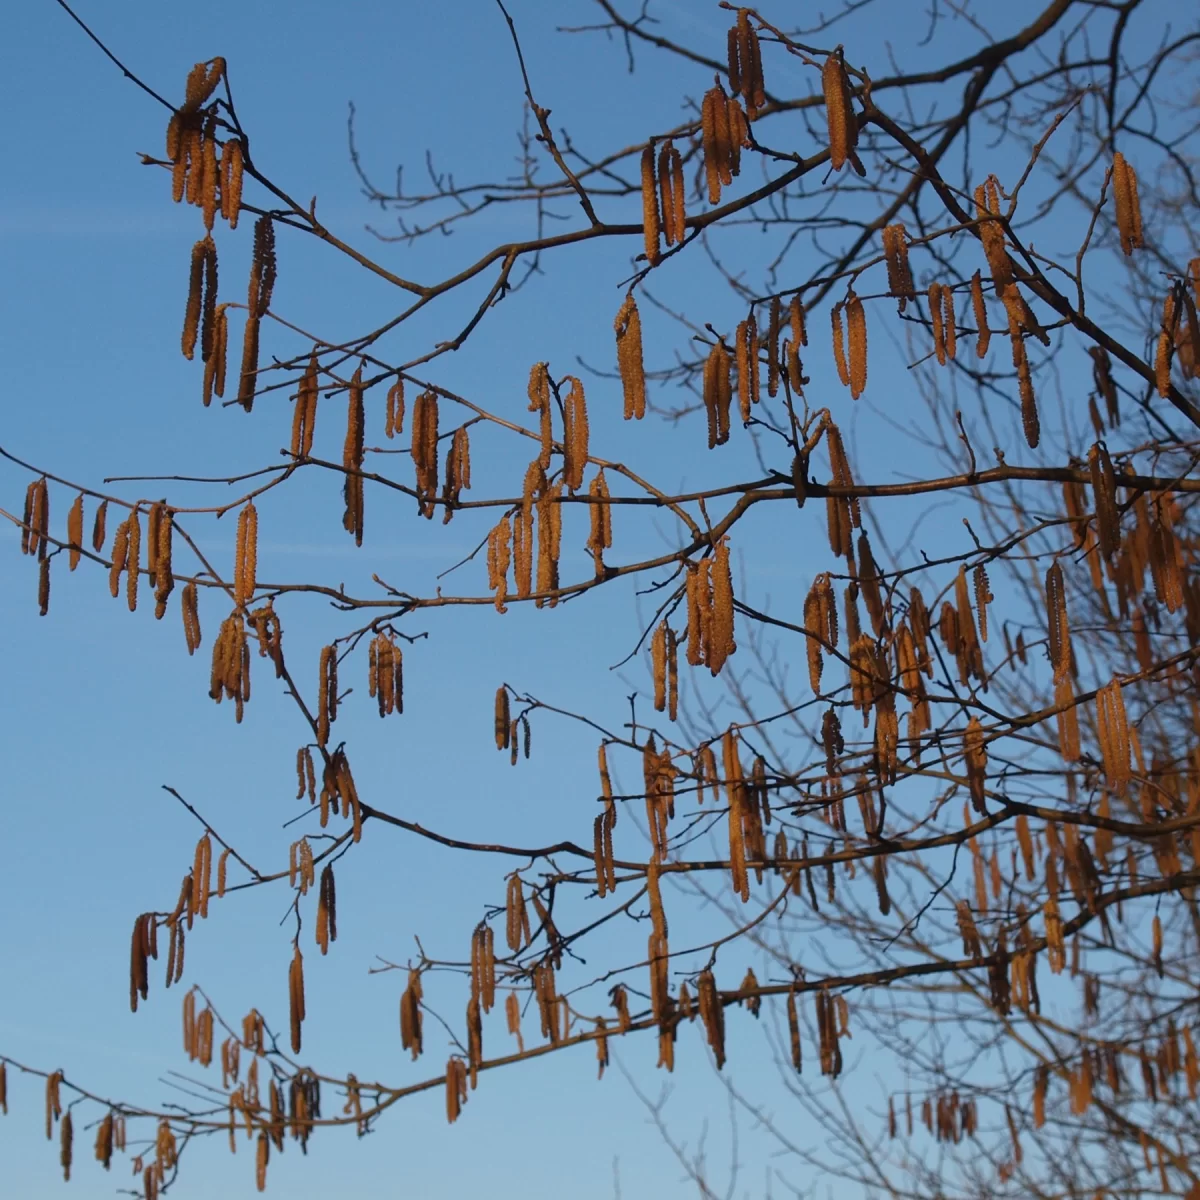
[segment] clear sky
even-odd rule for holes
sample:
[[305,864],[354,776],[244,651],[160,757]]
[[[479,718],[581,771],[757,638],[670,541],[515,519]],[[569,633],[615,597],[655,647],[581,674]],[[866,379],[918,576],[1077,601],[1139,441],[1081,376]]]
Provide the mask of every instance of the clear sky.
[[[175,603],[163,623],[110,599],[99,569],[56,570],[50,616],[37,617],[35,572],[6,524],[0,570],[7,696],[0,745],[7,763],[0,933],[0,1051],[44,1068],[60,1066],[89,1088],[149,1104],[172,1101],[166,1073],[188,1067],[179,1047],[179,992],[162,993],[156,973],[149,1003],[134,1017],[127,1005],[128,933],[136,912],[170,907],[200,831],[161,785],[172,785],[263,870],[283,868],[295,804],[292,761],[304,733],[289,702],[259,669],[244,725],[207,699],[208,651],[222,613],[202,604],[205,650],[187,659]],[[0,192],[0,338],[7,374],[0,446],[40,468],[97,488],[105,477],[161,473],[223,476],[275,463],[291,424],[284,403],[202,410],[199,372],[177,349],[196,212],[171,205],[165,174],[139,164],[138,152],[163,153],[164,110],[124,78],[52,0],[28,0],[7,13],[0,51],[4,185]],[[258,163],[296,197],[315,197],[323,222],[400,273],[428,280],[450,273],[495,242],[530,233],[529,215],[498,207],[452,237],[383,246],[364,227],[394,231],[393,217],[368,208],[347,157],[347,103],[356,104],[363,164],[385,185],[402,161],[413,184],[423,178],[425,149],[458,178],[497,179],[512,172],[522,114],[520,81],[506,28],[492,0],[190,5],[78,0],[79,15],[156,91],[177,98],[193,62],[223,54]],[[594,733],[538,717],[532,760],[513,770],[490,749],[492,694],[499,683],[618,724],[628,695],[648,685],[640,660],[611,671],[634,647],[646,601],[621,585],[553,612],[431,614],[406,628],[431,635],[406,652],[406,715],[379,723],[365,697],[365,663],[337,733],[348,739],[360,790],[383,807],[454,836],[587,841],[594,812]],[[696,1194],[616,1064],[601,1084],[586,1048],[486,1076],[456,1127],[447,1127],[440,1089],[405,1102],[359,1145],[348,1130],[316,1136],[306,1160],[293,1145],[271,1163],[270,1190],[291,1197],[575,1196],[578,1200]],[[401,974],[369,969],[409,958],[418,934],[432,955],[461,958],[484,903],[502,903],[505,861],[458,857],[374,828],[339,877],[339,943],[323,962],[310,947],[305,1054],[318,1066],[397,1084],[430,1075],[447,1051],[431,1021],[421,1064],[402,1056],[396,1018]],[[440,383],[522,421],[529,363],[549,358],[558,373],[612,364],[611,325],[635,244],[569,251],[495,311],[466,349],[431,371]],[[367,594],[372,573],[415,592],[476,546],[486,524],[418,522],[409,505],[368,489],[365,548],[343,534],[337,477],[319,475],[260,506],[260,579],[319,578]],[[537,97],[593,156],[670,127],[709,82],[702,69],[673,66],[628,76],[620,43],[555,31],[597,19],[594,5],[511,0]],[[185,983],[199,982],[235,1021],[253,1004],[286,1025],[286,890],[261,889],[217,910],[189,941]],[[281,232],[276,309],[329,340],[381,324],[397,309],[394,291],[311,242]],[[699,423],[623,428],[614,383],[587,376],[597,449],[680,489],[708,470]],[[746,588],[759,600],[797,613],[825,539],[823,512],[806,512],[789,528],[750,525],[738,550]],[[41,1083],[9,1075],[9,1116],[0,1122],[5,1197],[58,1197],[57,1147],[41,1141]],[[727,1106],[693,1028],[683,1032],[669,1111],[673,1133],[694,1146],[708,1124],[713,1170],[723,1180],[730,1155]],[[252,1194],[252,1148],[190,1147],[180,1197]],[[865,405],[844,418],[863,476],[880,479],[906,471],[890,427]],[[731,1015],[731,1071],[739,1083],[783,1106],[768,1048],[748,1018]],[[694,320],[730,325],[738,304],[705,269],[683,258],[668,286]],[[728,14],[701,0],[659,0],[661,30],[721,56]],[[888,0],[889,28],[858,27],[854,58],[884,67],[883,43],[916,41],[916,0]],[[290,657],[311,663],[337,618],[318,602],[283,607]],[[525,466],[508,442],[481,440],[473,456],[478,492],[517,487]],[[119,1161],[108,1178],[91,1159],[90,1136],[79,1128],[72,1196],[101,1198],[128,1184]],[[902,348],[881,337],[871,365],[887,382],[880,404],[920,403],[902,372]],[[384,345],[395,361],[451,331],[462,309],[452,304]],[[616,527],[619,558],[647,557],[673,532],[647,519]],[[144,483],[111,485],[127,496],[207,504],[230,490]],[[249,222],[234,236],[219,230],[222,278],[239,295],[249,253]],[[649,1038],[615,1048],[650,1096],[663,1086]],[[228,563],[234,534],[231,519],[196,526],[200,547]],[[744,1141],[737,1194],[765,1195],[765,1167]],[[29,474],[0,463],[0,505],[18,513]],[[951,25],[937,43],[943,58],[977,47],[977,33]],[[996,26],[1008,33],[1041,6],[1014,0]],[[722,462],[730,480],[756,468],[745,444]],[[369,395],[369,444],[382,442],[382,394]],[[649,311],[646,344],[667,347],[675,332]],[[336,458],[342,433],[330,424],[318,429],[318,450]],[[884,1091],[866,1063],[861,1098],[879,1108]],[[933,514],[927,528],[962,538],[956,514]],[[478,562],[446,585],[482,592]],[[58,488],[51,500],[60,523],[71,494]],[[801,280],[811,268],[800,256],[783,267]],[[743,265],[751,272],[768,253],[752,246]],[[302,343],[280,341],[265,352],[297,354]],[[445,1011],[462,1012],[457,981]],[[778,64],[803,89],[799,66]]]

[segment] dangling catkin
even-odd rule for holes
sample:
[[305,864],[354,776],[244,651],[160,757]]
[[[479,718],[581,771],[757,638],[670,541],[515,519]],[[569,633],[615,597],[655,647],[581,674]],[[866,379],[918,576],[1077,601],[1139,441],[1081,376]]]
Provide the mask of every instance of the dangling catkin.
[[293,1053],[299,1054],[301,1050],[301,1042],[302,1024],[305,1018],[305,1002],[303,968],[303,959],[298,946],[296,946],[289,968],[288,984],[289,988],[289,1006],[291,1045]]
[[494,709],[494,723],[495,743],[498,750],[508,749],[510,744],[510,734],[511,716],[508,690],[506,686],[502,685],[496,690]]
[[846,312],[849,343],[849,382],[852,398],[857,399],[865,389],[867,374],[867,335],[865,321],[865,314],[862,303],[858,296],[852,292],[846,302]]
[[[649,143],[643,150],[641,158],[641,186],[645,255],[651,266],[656,265],[660,256],[660,226],[658,190],[653,143]],[[663,219],[669,223],[672,217],[664,206]]]
[[1124,795],[1130,778],[1130,729],[1125,708],[1120,681],[1115,676],[1112,681],[1096,692],[1097,720],[1097,731],[1109,788],[1118,795]]
[[582,487],[584,474],[588,459],[589,431],[587,408],[583,384],[577,377],[567,376],[564,381],[571,385],[563,403],[564,430],[563,437],[564,458],[563,471],[565,485],[573,494]]
[[741,7],[737,13],[737,21],[728,32],[728,70],[730,90],[735,94],[740,93],[746,104],[747,114],[751,120],[757,119],[757,110],[766,104],[762,72],[761,55],[758,35],[750,22],[750,10]]
[[322,649],[319,662],[319,695],[317,709],[317,741],[320,746],[325,746],[328,741],[330,724],[336,719],[338,698],[337,665],[337,653],[335,645],[328,645]]
[[720,204],[722,186],[728,186],[737,172],[733,168],[733,148],[730,128],[728,99],[724,91],[718,84],[704,94],[701,107],[702,154],[710,205]]
[[708,419],[708,449],[729,441],[729,414],[732,401],[731,368],[730,356],[722,340],[718,339],[712,348],[706,360],[704,369],[702,395]]
[[1008,315],[1013,364],[1017,371],[1023,428],[1027,444],[1032,448],[1036,448],[1040,440],[1040,424],[1032,382],[1031,373],[1024,338],[1011,309]]
[[987,323],[986,307],[983,293],[981,272],[977,270],[972,276],[971,285],[971,293],[973,310],[977,328],[976,335],[976,349],[977,357],[984,358],[988,351],[991,333]]
[[1144,247],[1142,220],[1138,195],[1138,184],[1135,171],[1119,151],[1114,154],[1112,170],[1112,179],[1118,229],[1122,250],[1127,256],[1132,254],[1133,249]]
[[442,495],[444,511],[443,524],[449,523],[458,504],[461,491],[470,488],[470,451],[468,427],[464,425],[455,430],[451,436],[451,445],[446,457],[445,476]]
[[735,652],[737,647],[734,638],[734,600],[728,540],[723,537],[715,547],[712,563],[712,609],[706,641],[707,656],[706,663],[714,677],[719,674],[727,658]]
[[414,404],[411,432],[412,441],[411,454],[414,461],[419,514],[429,519],[433,517],[438,484],[438,433],[439,411],[437,393],[427,388],[417,398]]
[[385,436],[390,439],[403,432],[405,408],[404,380],[400,376],[387,392],[386,408]]
[[857,122],[853,110],[851,93],[848,79],[840,54],[835,54],[827,58],[822,69],[822,83],[827,120],[831,165],[835,171],[840,171],[847,160],[853,156],[858,136]]
[[240,607],[246,607],[252,598],[256,588],[257,529],[257,510],[251,500],[241,510],[238,517],[233,587],[235,603]]
[[839,379],[843,385],[849,387],[851,383],[849,371],[846,358],[842,314],[845,302],[838,302],[831,310],[832,345],[834,358]]
[[640,318],[633,294],[629,293],[622,304],[614,323],[616,338],[618,365],[624,393],[624,419],[643,419],[645,412],[645,381]]
[[658,161],[658,174],[661,203],[663,232],[667,246],[681,244],[686,236],[685,190],[683,173],[682,156],[669,138],[661,148]]
[[195,651],[201,644],[201,633],[198,616],[198,602],[197,587],[194,581],[190,581],[185,585],[181,595],[181,611],[185,634],[185,640],[189,655],[193,655]]
[[[353,535],[357,546],[362,546],[364,523],[364,481],[362,475],[365,429],[364,387],[362,381],[362,364],[355,369],[348,391],[347,427],[343,448],[343,467],[345,474],[343,489],[345,508],[343,519],[343,528]],[[430,490],[436,493],[436,463],[435,473]]]
[[752,405],[759,403],[759,340],[754,316],[752,311],[747,318],[738,325],[735,337],[739,406],[742,422],[747,425],[750,421]]
[[318,362],[315,350],[298,385],[298,392],[293,412],[293,422],[291,444],[291,452],[294,457],[307,458],[310,454],[312,449],[316,409],[319,389],[318,382]]
[[241,199],[243,184],[244,154],[241,139],[229,138],[223,145],[220,162],[220,188],[221,216],[228,222],[231,229],[236,229],[241,209]]
[[213,394],[221,398],[224,394],[228,341],[227,304],[218,304],[213,311],[212,320],[212,351],[204,361],[203,398],[204,407],[210,406]]
[[1173,289],[1165,298],[1163,307],[1162,322],[1156,346],[1155,368],[1156,388],[1159,396],[1165,398],[1169,396],[1171,385],[1170,381],[1171,359],[1175,344],[1176,305],[1176,294]]
[[881,233],[887,273],[889,294],[900,299],[902,312],[905,301],[916,297],[909,259],[906,229],[903,223],[897,222],[885,227]]
[[589,502],[590,529],[587,547],[593,557],[596,577],[604,577],[605,567],[603,561],[603,551],[612,547],[611,513],[610,495],[603,469],[600,469],[589,487]]

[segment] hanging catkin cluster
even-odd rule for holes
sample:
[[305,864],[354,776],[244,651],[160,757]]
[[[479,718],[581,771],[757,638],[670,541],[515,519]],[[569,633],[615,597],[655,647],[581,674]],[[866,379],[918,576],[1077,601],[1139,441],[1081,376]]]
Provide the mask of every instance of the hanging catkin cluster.
[[322,649],[319,660],[319,686],[317,708],[317,743],[323,747],[328,743],[330,724],[336,720],[338,708],[338,657],[335,645],[327,645]]
[[506,612],[505,601],[507,597],[507,574],[511,561],[512,522],[509,515],[505,514],[498,523],[489,533],[487,544],[487,557],[488,587],[493,591],[495,606],[498,612]]
[[707,665],[715,677],[720,672],[727,658],[735,652],[733,591],[727,539],[722,538],[715,545],[713,557],[687,564],[686,595],[688,623],[687,630],[688,641],[687,658],[690,665]]
[[614,322],[619,373],[621,378],[624,396],[624,419],[642,419],[645,414],[645,378],[640,317],[633,294],[629,293],[620,308]]
[[603,578],[607,572],[603,559],[603,551],[612,547],[611,507],[610,496],[604,472],[602,468],[593,479],[588,491],[589,501],[590,530],[586,546],[593,558],[596,578]]
[[740,172],[741,149],[751,144],[745,115],[736,95],[728,97],[719,83],[704,94],[701,109],[702,154],[710,204],[715,205],[720,203],[722,187],[728,187]]
[[451,436],[451,441],[445,464],[445,477],[442,493],[444,511],[443,524],[449,523],[458,504],[461,491],[469,489],[471,478],[470,449],[468,429],[465,425],[456,429]]
[[822,71],[822,83],[828,130],[831,167],[839,172],[848,160],[859,175],[864,175],[865,171],[855,151],[858,139],[858,124],[854,113],[852,91],[840,51],[826,58]]
[[308,365],[300,380],[293,412],[293,421],[291,441],[291,454],[296,457],[306,458],[311,454],[314,434],[316,409],[319,391],[319,366],[315,350],[310,359]]
[[588,461],[589,443],[589,426],[585,392],[581,380],[574,376],[567,376],[564,381],[569,387],[563,403],[563,452],[564,456],[563,475],[565,485],[573,494],[583,486],[583,478]]
[[147,545],[147,570],[149,582],[155,590],[155,618],[161,620],[165,615],[168,598],[174,587],[174,579],[172,562],[173,514],[163,501],[151,506],[148,518]]
[[332,865],[327,865],[323,868],[320,878],[316,924],[316,941],[323,955],[327,954],[330,942],[335,941],[337,937],[336,912],[336,891]]
[[390,439],[403,432],[405,413],[405,394],[403,377],[398,377],[396,382],[389,389],[386,399],[385,424],[385,436]]
[[420,972],[414,969],[409,971],[406,987],[401,996],[400,1005],[400,1016],[402,1048],[410,1051],[413,1062],[418,1059],[423,1049],[422,1034],[423,1015],[421,1008],[423,995]]
[[411,430],[412,439],[411,454],[414,461],[419,514],[428,519],[432,518],[436,506],[435,501],[438,489],[438,426],[439,414],[437,393],[427,388],[415,399]]
[[750,120],[756,120],[759,110],[766,104],[759,38],[751,23],[749,9],[738,8],[736,23],[728,30],[727,44],[728,74],[730,91],[735,95],[740,94],[745,104],[746,114]]
[[200,336],[202,361],[207,364],[213,355],[216,344],[216,302],[218,283],[216,246],[210,234],[194,244],[191,255],[188,296],[182,338],[182,351],[185,358],[192,361],[198,335]]
[[814,692],[819,694],[823,665],[822,649],[835,650],[838,640],[838,619],[836,598],[830,577],[827,573],[822,573],[815,578],[804,603],[804,617],[810,684]]
[[403,713],[402,653],[392,635],[381,631],[369,646],[369,695],[377,700],[380,717],[384,717],[393,712]]
[[[729,437],[729,419],[732,400],[731,357],[722,339],[718,339],[714,344],[706,360],[704,368],[702,394],[707,416],[709,449],[727,442]],[[739,372],[739,388],[742,377]]]
[[905,302],[916,297],[909,259],[906,227],[899,221],[886,226],[882,232],[882,241],[888,280],[888,290],[890,295],[897,297],[900,301],[900,311],[904,312]]
[[204,109],[225,74],[225,59],[218,57],[194,65],[187,79],[184,104],[171,116],[166,133],[166,154],[172,165],[172,192],[175,203],[185,199],[202,210],[206,229],[211,231],[217,210],[235,229],[240,210],[245,152],[239,139],[231,138],[225,143],[218,162],[216,137],[217,127],[216,104]]
[[744,425],[751,421],[752,406],[760,401],[760,343],[754,314],[752,309],[747,318],[738,325],[735,335],[735,356],[737,375],[737,386],[740,414]]
[[[345,477],[343,488],[345,506],[343,528],[353,535],[358,546],[362,544],[364,521],[364,481],[362,473],[364,455],[365,419],[364,388],[361,363],[352,377],[348,391],[347,428],[343,448],[343,466]],[[436,492],[436,473],[432,487]]]
[[827,497],[827,521],[830,548],[835,555],[849,559],[853,558],[853,529],[861,527],[861,512],[858,498],[854,496],[843,496],[835,494],[835,489],[848,490],[855,486],[839,429],[830,420],[825,427],[825,439],[829,454],[831,471],[830,491]]
[[248,285],[247,307],[248,313],[244,334],[243,353],[239,382],[238,401],[248,413],[252,408],[257,385],[260,321],[269,309],[276,277],[276,263],[274,225],[270,215],[264,215],[255,222],[251,268]]
[[670,720],[676,720],[678,703],[678,668],[676,635],[665,619],[656,628],[651,640],[651,653],[654,690],[654,706],[657,712],[668,711]]
[[250,700],[250,654],[245,632],[245,622],[242,613],[236,610],[222,623],[213,647],[210,697],[219,703],[224,699],[232,699],[235,703],[237,723],[242,721],[245,703]]
[[34,555],[41,559],[45,559],[49,551],[48,531],[49,527],[49,505],[47,481],[44,476],[28,484],[22,523],[21,550],[23,554]]
[[929,285],[928,294],[928,302],[933,334],[935,355],[939,364],[943,366],[956,357],[957,331],[953,292],[949,285],[934,282]]

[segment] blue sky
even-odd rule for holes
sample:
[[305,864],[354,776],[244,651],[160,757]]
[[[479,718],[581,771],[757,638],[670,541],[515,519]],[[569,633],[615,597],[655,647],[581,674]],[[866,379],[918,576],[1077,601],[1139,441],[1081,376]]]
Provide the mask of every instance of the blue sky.
[[[99,570],[55,571],[50,616],[36,616],[36,572],[6,532],[0,586],[10,700],[0,738],[7,760],[6,857],[0,876],[0,1052],[66,1073],[98,1091],[151,1104],[172,1099],[162,1077],[180,1069],[179,992],[154,991],[136,1017],[127,1010],[128,933],[135,913],[168,907],[190,862],[198,826],[160,787],[171,784],[262,869],[282,869],[295,815],[293,758],[303,732],[288,701],[259,669],[244,725],[207,698],[207,652],[223,612],[202,603],[205,650],[188,660],[174,604],[163,623],[112,600]],[[0,321],[9,393],[0,445],[39,467],[96,488],[104,477],[155,473],[223,475],[275,463],[291,423],[281,399],[241,411],[200,406],[200,373],[178,353],[190,245],[199,234],[197,212],[171,205],[166,177],[136,156],[162,151],[164,110],[127,81],[51,0],[10,12],[0,52],[6,182],[0,200]],[[347,102],[355,103],[363,163],[382,182],[402,160],[419,179],[426,148],[457,177],[499,178],[512,172],[523,97],[507,30],[490,0],[413,4],[165,5],[78,0],[78,13],[154,89],[177,98],[192,62],[224,54],[258,164],[346,239],[404,275],[429,280],[448,274],[497,241],[529,234],[528,215],[499,207],[452,237],[382,246],[363,227],[392,219],[368,208],[346,156]],[[532,759],[513,770],[490,748],[492,694],[499,683],[618,725],[629,693],[647,684],[639,660],[612,671],[635,644],[646,601],[621,584],[556,611],[430,613],[405,628],[431,635],[406,651],[406,715],[380,722],[367,703],[362,659],[338,734],[348,739],[360,789],[384,807],[456,837],[587,841],[594,809],[594,733],[539,715]],[[359,1145],[339,1130],[272,1161],[270,1189],[297,1199],[335,1194],[447,1197],[486,1187],[496,1196],[694,1195],[618,1069],[597,1085],[587,1049],[486,1076],[456,1128],[446,1127],[440,1090],[407,1101]],[[372,830],[339,875],[339,941],[327,961],[310,949],[305,1055],[322,1068],[396,1083],[427,1076],[447,1052],[432,1026],[421,1065],[402,1057],[395,1016],[401,975],[368,970],[409,957],[417,934],[434,955],[462,957],[482,904],[502,902],[504,860],[462,859],[400,835]],[[467,348],[429,371],[440,383],[520,421],[529,364],[549,357],[557,374],[612,362],[611,323],[636,244],[571,249],[493,312]],[[260,579],[321,578],[367,594],[372,573],[415,592],[475,547],[487,524],[418,522],[410,507],[369,488],[363,550],[342,533],[338,478],[316,474],[260,505]],[[596,19],[588,4],[512,0],[536,96],[591,154],[638,141],[681,120],[683,98],[708,86],[703,70],[673,65],[628,77],[619,43],[557,34],[554,27]],[[200,982],[233,1021],[255,1004],[280,1028],[286,1023],[287,895],[276,887],[219,906],[189,942],[186,983]],[[383,323],[397,307],[393,290],[318,245],[282,231],[276,309],[331,340]],[[754,470],[745,441],[714,468],[699,424],[623,426],[614,384],[587,376],[596,447],[673,489]],[[814,571],[827,568],[823,512],[748,522],[738,564],[751,595],[795,615]],[[55,1149],[40,1140],[41,1085],[9,1075],[10,1116],[0,1124],[0,1150],[11,1196],[64,1196]],[[673,1079],[672,1128],[693,1145],[708,1121],[717,1172],[729,1161],[726,1103],[693,1030],[685,1031]],[[196,1145],[177,1195],[252,1194],[251,1148]],[[836,396],[863,477],[889,478],[917,464],[883,422]],[[662,290],[721,327],[737,319],[737,303],[701,265],[683,258]],[[657,3],[663,29],[721,56],[727,16],[712,4]],[[290,659],[313,664],[329,629],[348,626],[318,602],[283,606]],[[768,1051],[749,1021],[733,1016],[731,1068],[740,1082],[776,1099]],[[524,450],[482,436],[473,451],[477,493],[519,488]],[[478,288],[388,339],[382,352],[399,361],[452,329]],[[881,333],[871,353],[884,409],[921,403],[903,375],[901,348]],[[617,516],[614,552],[621,561],[660,552],[674,534],[668,523]],[[109,1196],[126,1181],[90,1162],[90,1140],[78,1125],[73,1196]],[[199,504],[237,495],[224,487],[114,483],[124,496]],[[218,230],[223,285],[239,296],[249,254],[249,222],[234,235]],[[870,63],[885,39],[914,40],[894,4],[895,28],[858,28],[855,59]],[[651,1094],[660,1087],[649,1038],[615,1050]],[[191,526],[204,552],[230,561],[233,518]],[[2,506],[18,512],[28,474],[1,464]],[[949,25],[937,48],[946,58],[975,47],[974,33]],[[674,332],[643,305],[648,345],[667,346]],[[930,536],[964,537],[956,513],[932,514]],[[382,392],[368,395],[369,442],[382,442]],[[342,434],[333,420],[318,427],[318,451],[335,458]],[[445,584],[478,593],[485,585],[478,562]],[[739,1176],[739,1193],[763,1195],[761,1161]],[[1024,0],[1007,6],[1004,33],[1039,7]],[[745,251],[748,271],[769,255],[761,239]],[[267,350],[294,355],[303,344],[280,337]],[[816,362],[814,391],[828,390],[829,365]],[[800,254],[784,268],[801,280],[812,268]],[[71,493],[55,490],[52,513],[61,522]],[[806,86],[798,66],[779,64],[795,89]],[[863,1102],[883,1095],[866,1068]],[[578,562],[584,533],[567,530]],[[457,982],[444,1010],[462,1010]]]

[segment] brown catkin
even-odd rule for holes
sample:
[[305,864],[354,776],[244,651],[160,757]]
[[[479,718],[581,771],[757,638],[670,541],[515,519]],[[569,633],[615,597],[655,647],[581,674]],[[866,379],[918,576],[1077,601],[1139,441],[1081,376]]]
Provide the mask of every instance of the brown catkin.
[[317,741],[320,746],[325,746],[328,741],[330,725],[337,717],[337,653],[335,645],[328,645],[322,649],[319,661],[319,693],[317,709]]
[[737,374],[737,385],[740,414],[744,425],[751,421],[752,405],[759,403],[759,340],[754,316],[752,311],[747,318],[738,325],[735,337],[735,351]]
[[577,377],[567,376],[565,380],[570,386],[563,403],[564,429],[563,439],[564,457],[563,472],[565,485],[573,494],[582,487],[584,474],[588,459],[589,441],[589,425],[585,394],[583,384]]
[[496,748],[501,751],[509,748],[511,736],[511,716],[508,689],[504,684],[496,690],[494,708],[494,729]]
[[201,633],[198,615],[198,596],[197,587],[194,581],[190,581],[184,586],[181,596],[181,611],[185,634],[185,640],[189,655],[193,655],[195,651],[201,644]]
[[386,405],[385,436],[390,439],[403,432],[405,412],[405,403],[404,380],[400,376],[387,392]]
[[192,360],[198,335],[202,306],[206,248],[206,243],[211,240],[207,237],[196,242],[191,250],[189,285],[182,337],[182,351],[185,358]]
[[[660,255],[660,224],[658,186],[653,143],[649,143],[643,150],[641,158],[641,186],[645,256],[652,266],[658,263]],[[671,218],[664,205],[663,219],[669,223]]]
[[736,106],[736,102],[717,84],[705,93],[701,107],[702,154],[710,204],[716,205],[720,203],[722,187],[730,184],[739,171],[738,155],[740,140],[736,141],[730,122],[731,102]]
[[1127,256],[1132,254],[1133,249],[1144,247],[1141,211],[1138,195],[1138,184],[1135,171],[1119,151],[1114,154],[1112,170],[1112,180],[1118,230],[1122,250]]
[[1031,371],[1023,335],[1011,309],[1008,316],[1013,363],[1017,373],[1023,429],[1027,443],[1032,448],[1036,448],[1040,440],[1040,422],[1032,382]]
[[946,357],[951,360],[955,359],[957,344],[957,331],[953,289],[948,285],[943,285],[941,292],[941,300],[943,311],[943,319],[942,323],[945,353]]
[[315,422],[316,407],[319,392],[318,377],[318,360],[314,350],[299,384],[293,412],[293,421],[291,445],[291,452],[294,457],[306,458],[311,454]]
[[68,512],[67,523],[67,534],[69,549],[69,570],[74,571],[77,567],[80,560],[83,541],[83,508],[84,496],[81,492],[76,498]]
[[210,406],[214,393],[219,397],[224,396],[228,343],[227,304],[218,304],[213,311],[212,320],[212,351],[204,361],[203,400],[204,407]]
[[433,516],[439,476],[438,462],[439,420],[438,395],[430,389],[426,389],[415,399],[411,431],[411,454],[415,468],[419,513],[429,519]]
[[643,419],[645,412],[645,381],[640,318],[633,294],[629,293],[622,304],[614,323],[616,338],[618,365],[624,394],[624,419]]
[[1055,562],[1047,571],[1045,585],[1048,632],[1048,650],[1055,682],[1063,680],[1069,671],[1071,659],[1070,639],[1063,573],[1059,563]]
[[888,290],[890,295],[897,297],[903,302],[916,296],[909,259],[906,229],[903,223],[897,222],[885,227],[882,232],[882,238],[888,281]]
[[859,398],[865,389],[867,376],[867,336],[864,307],[858,296],[852,292],[846,302],[846,312],[849,347],[849,384],[853,400]]
[[711,612],[706,633],[706,663],[714,677],[719,674],[727,658],[735,652],[737,647],[734,636],[734,598],[728,540],[723,537],[715,546],[711,569],[712,588],[711,603]]
[[302,1041],[302,1024],[305,1018],[305,1003],[303,969],[303,959],[298,946],[296,946],[289,968],[289,1006],[291,1045],[293,1053],[300,1054]]
[[99,505],[95,515],[92,534],[92,549],[98,553],[102,550],[106,536],[106,522],[108,501],[104,500]]
[[849,387],[851,383],[845,350],[845,341],[842,316],[844,302],[838,302],[831,310],[831,324],[833,353],[839,379],[843,385]]
[[1156,345],[1155,368],[1156,387],[1159,397],[1167,398],[1170,393],[1171,356],[1175,345],[1176,304],[1176,294],[1173,290],[1166,295],[1164,302],[1161,326]]
[[685,188],[681,153],[668,138],[661,148],[658,161],[658,177],[661,202],[663,233],[667,246],[682,244],[686,236]]
[[541,448],[539,456],[539,462],[543,470],[549,469],[554,447],[552,421],[552,407],[550,395],[550,382],[547,362],[537,362],[531,368],[527,393],[529,401],[528,411],[538,413],[540,417],[540,434]]
[[240,510],[237,527],[234,578],[234,599],[237,606],[244,607],[250,603],[256,589],[257,529],[257,510],[251,500]]
[[667,625],[665,621],[657,626],[651,639],[651,658],[654,693],[654,707],[657,712],[665,711],[667,702]]
[[220,164],[220,187],[221,215],[229,224],[231,229],[236,229],[241,209],[241,199],[243,186],[244,152],[240,139],[230,138],[225,143],[222,149]]
[[702,396],[706,411],[708,424],[708,449],[729,441],[729,417],[732,400],[731,369],[731,359],[723,341],[718,339],[706,359],[703,375]]
[[[347,426],[343,448],[343,469],[345,473],[343,492],[345,507],[343,518],[343,528],[353,535],[357,546],[362,546],[364,526],[364,484],[362,469],[365,451],[365,419],[364,386],[362,380],[362,364],[355,369],[348,389]],[[432,485],[425,479],[426,491],[436,492],[436,461]],[[417,490],[421,490],[420,479]]]
[[976,323],[976,353],[979,358],[984,358],[988,351],[991,333],[987,323],[986,307],[983,293],[981,272],[977,270],[972,276],[971,285],[971,293],[973,310]]
[[822,69],[822,83],[827,120],[831,166],[836,171],[840,171],[847,160],[853,157],[858,134],[857,123],[853,110],[850,86],[840,54],[834,54],[827,58]]

